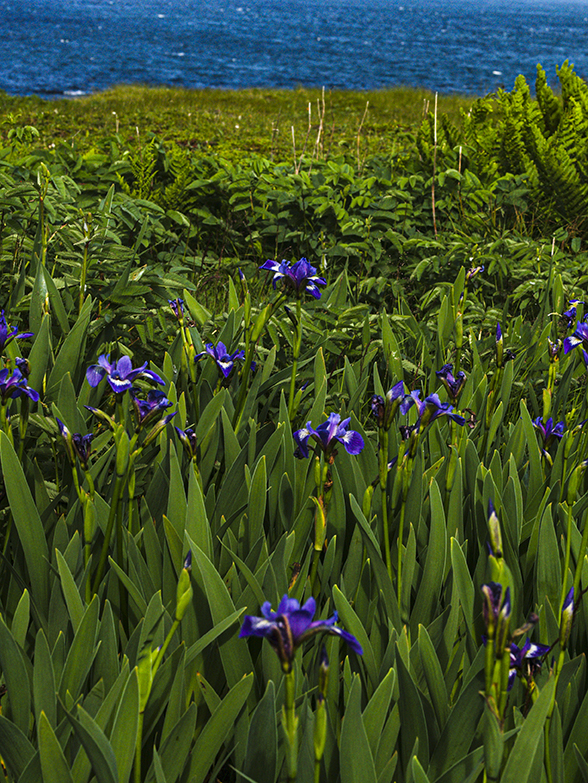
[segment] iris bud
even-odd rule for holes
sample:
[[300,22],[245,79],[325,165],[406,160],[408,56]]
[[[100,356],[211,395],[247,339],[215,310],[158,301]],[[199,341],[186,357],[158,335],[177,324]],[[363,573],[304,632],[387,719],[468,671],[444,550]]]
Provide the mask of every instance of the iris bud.
[[370,483],[366,489],[363,498],[362,511],[367,520],[370,514],[372,500],[374,488]]
[[[178,583],[177,590],[176,610],[175,617],[176,621],[180,622],[192,600],[193,594],[193,589],[191,583],[189,568],[185,566],[181,571]],[[191,561],[191,552],[190,554],[190,563]]]

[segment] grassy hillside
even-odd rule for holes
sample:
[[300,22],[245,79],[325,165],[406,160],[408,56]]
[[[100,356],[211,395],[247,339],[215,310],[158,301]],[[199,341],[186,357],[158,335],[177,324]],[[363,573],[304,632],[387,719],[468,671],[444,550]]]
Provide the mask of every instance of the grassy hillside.
[[[167,140],[173,140],[192,149],[207,151],[215,150],[224,155],[257,152],[281,161],[293,155],[292,126],[297,153],[314,148],[321,130],[319,143],[325,151],[356,149],[359,136],[362,154],[394,150],[409,130],[414,130],[434,103],[435,95],[427,91],[402,88],[364,93],[299,89],[293,91],[256,89],[238,91],[198,90],[121,86],[98,94],[75,99],[48,101],[34,97],[22,98],[0,95],[0,137],[6,142],[10,130],[16,126],[33,126],[39,131],[41,143],[47,146],[65,140],[83,150],[96,145],[100,139],[118,133],[125,144],[133,146],[148,134],[155,134]],[[438,109],[453,121],[458,121],[461,109],[471,107],[472,97],[439,96]]]

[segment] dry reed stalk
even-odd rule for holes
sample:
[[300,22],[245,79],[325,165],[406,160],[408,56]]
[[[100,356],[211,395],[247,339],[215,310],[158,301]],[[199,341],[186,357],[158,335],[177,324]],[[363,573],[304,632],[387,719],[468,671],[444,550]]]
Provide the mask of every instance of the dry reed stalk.
[[307,131],[304,142],[298,165],[295,161],[295,173],[298,174],[301,168],[303,160],[304,155],[306,151],[308,141],[311,129],[311,104],[309,101],[308,106],[308,124]]
[[366,118],[368,112],[369,106],[369,99],[366,103],[365,109],[358,129],[356,142],[357,146],[357,162],[358,170],[362,169],[361,168],[360,159],[360,139],[362,128]]

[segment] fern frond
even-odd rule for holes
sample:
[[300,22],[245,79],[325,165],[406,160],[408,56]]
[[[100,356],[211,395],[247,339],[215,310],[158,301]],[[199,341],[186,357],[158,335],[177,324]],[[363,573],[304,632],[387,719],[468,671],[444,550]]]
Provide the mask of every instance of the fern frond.
[[555,96],[547,83],[546,76],[544,69],[538,63],[537,67],[536,94],[538,103],[540,108],[545,129],[545,135],[551,135],[556,131],[560,123],[563,111],[561,103]]

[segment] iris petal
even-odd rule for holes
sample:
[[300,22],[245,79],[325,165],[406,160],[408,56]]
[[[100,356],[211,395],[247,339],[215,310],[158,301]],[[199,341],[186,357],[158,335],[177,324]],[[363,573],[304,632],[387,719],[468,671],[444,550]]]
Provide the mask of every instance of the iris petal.
[[360,434],[354,431],[348,431],[339,441],[343,443],[348,454],[355,456],[359,454],[364,449],[364,441]]

